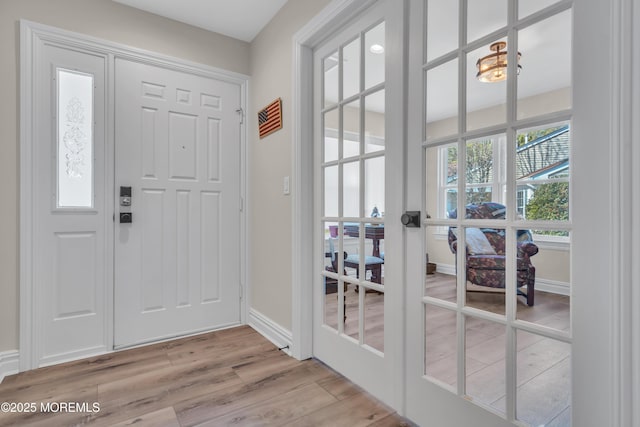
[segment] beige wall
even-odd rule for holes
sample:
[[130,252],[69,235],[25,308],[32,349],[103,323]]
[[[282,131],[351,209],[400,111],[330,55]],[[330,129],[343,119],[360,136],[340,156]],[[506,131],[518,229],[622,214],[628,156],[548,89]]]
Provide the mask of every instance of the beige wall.
[[[252,82],[250,90],[249,131],[248,139],[250,154],[249,164],[250,238],[250,257],[248,269],[251,277],[251,304],[253,308],[287,329],[291,329],[292,305],[292,283],[290,262],[292,255],[292,206],[290,196],[283,195],[283,177],[292,175],[292,53],[293,49],[292,36],[325,6],[330,0],[294,0],[288,2],[254,40],[251,46],[251,68]],[[282,98],[283,112],[283,128],[261,140],[257,137],[256,112],[278,97]]]
[[[365,136],[373,136],[381,138],[385,138],[385,131],[384,114],[372,111],[365,111]],[[350,132],[358,133],[360,124],[360,110],[352,107],[344,107],[344,122],[343,126],[345,131]],[[324,127],[338,130],[339,125],[338,120],[339,118],[337,114],[329,114],[326,119]]]
[[250,71],[249,44],[241,41],[203,30],[118,4],[109,0],[0,0],[0,54],[3,63],[0,69],[0,103],[0,197],[2,209],[0,217],[0,351],[18,349],[18,314],[19,224],[18,220],[19,192],[19,27],[19,19],[25,19],[180,58],[248,75]]
[[[543,115],[550,112],[560,111],[571,108],[571,91],[569,87],[556,90],[518,100],[517,108],[519,119]],[[471,112],[467,115],[467,123],[468,129],[477,129],[484,126],[488,123],[494,124],[504,122],[506,115],[506,107],[504,104],[497,106],[491,107]],[[448,118],[428,123],[427,132],[427,136],[429,140],[453,135],[457,132],[458,116]]]

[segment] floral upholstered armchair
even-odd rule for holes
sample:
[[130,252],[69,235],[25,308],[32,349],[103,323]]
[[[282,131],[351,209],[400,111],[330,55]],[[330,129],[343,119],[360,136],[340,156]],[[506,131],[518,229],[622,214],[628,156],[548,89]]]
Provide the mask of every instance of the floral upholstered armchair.
[[[500,228],[466,228],[466,240],[467,246],[465,263],[466,267],[466,280],[474,285],[490,288],[505,288],[506,251],[505,246],[505,230]],[[534,306],[535,268],[530,258],[538,253],[538,247],[533,243],[531,232],[527,230],[518,230],[517,237],[517,282],[518,294],[525,297],[528,306]],[[492,202],[466,205],[466,219],[505,219],[506,206]],[[448,234],[449,245],[452,252],[457,254],[457,227],[450,227]],[[456,218],[458,213],[454,210],[448,213],[450,218]]]

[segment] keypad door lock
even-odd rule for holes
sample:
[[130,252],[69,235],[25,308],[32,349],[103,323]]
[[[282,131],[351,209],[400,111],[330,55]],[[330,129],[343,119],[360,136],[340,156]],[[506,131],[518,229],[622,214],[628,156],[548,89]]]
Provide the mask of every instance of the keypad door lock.
[[131,206],[132,187],[121,186],[120,189],[120,206]]

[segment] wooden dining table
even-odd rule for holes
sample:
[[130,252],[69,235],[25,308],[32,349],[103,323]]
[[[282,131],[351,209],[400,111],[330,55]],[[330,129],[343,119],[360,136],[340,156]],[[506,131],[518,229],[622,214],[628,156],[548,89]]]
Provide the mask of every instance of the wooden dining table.
[[[365,239],[371,239],[373,247],[372,255],[380,258],[380,241],[384,239],[384,224],[365,224]],[[352,237],[359,237],[359,224],[344,224],[344,235]]]

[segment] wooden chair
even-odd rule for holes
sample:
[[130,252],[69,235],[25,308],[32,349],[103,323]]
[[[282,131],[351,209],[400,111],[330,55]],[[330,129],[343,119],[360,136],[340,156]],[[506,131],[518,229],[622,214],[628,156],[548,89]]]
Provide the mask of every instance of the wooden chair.
[[[329,239],[329,243],[330,249],[328,252],[325,252],[325,257],[331,259],[331,265],[325,267],[326,270],[332,272],[336,273],[339,271],[338,258],[338,252],[335,250],[332,239]],[[325,294],[329,294],[338,293],[338,280],[330,277],[324,277],[324,290]],[[343,321],[346,321],[346,294],[343,297],[343,308],[344,316]],[[343,282],[343,295],[347,290],[347,284]],[[345,260],[348,257],[345,251],[343,254]],[[346,271],[343,270],[343,275],[346,275]]]

